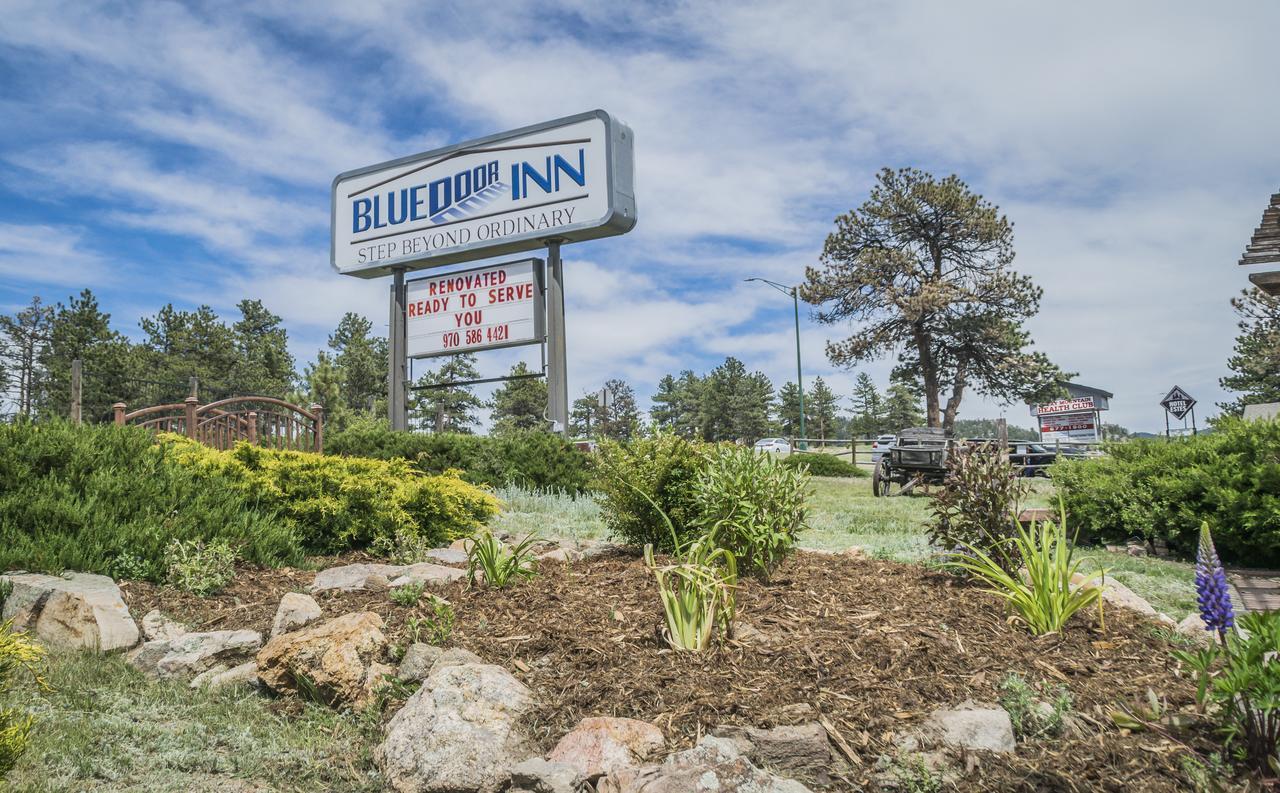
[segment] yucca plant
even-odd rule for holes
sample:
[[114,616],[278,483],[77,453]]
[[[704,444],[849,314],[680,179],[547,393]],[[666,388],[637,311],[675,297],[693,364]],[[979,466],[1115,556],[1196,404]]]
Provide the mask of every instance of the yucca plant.
[[465,542],[468,561],[468,580],[473,587],[478,581],[478,572],[482,572],[486,585],[495,588],[503,588],[519,579],[533,576],[532,559],[532,547],[536,539],[530,534],[513,547],[508,547],[488,529]]
[[[1016,612],[1014,619],[1023,623],[1036,636],[1060,631],[1073,614],[1096,603],[1102,618],[1101,588],[1105,581],[1105,570],[1098,586],[1073,586],[1072,579],[1081,566],[1081,561],[1074,558],[1074,543],[1065,536],[1065,513],[1060,511],[1061,523],[1051,521],[1033,522],[1029,529],[1016,525],[1015,533],[1004,543],[997,544],[991,553],[973,544],[961,543],[962,551],[952,555],[943,565],[967,573],[987,584],[987,591],[1003,599]],[[1021,570],[1011,564],[1011,559],[1021,559]]]

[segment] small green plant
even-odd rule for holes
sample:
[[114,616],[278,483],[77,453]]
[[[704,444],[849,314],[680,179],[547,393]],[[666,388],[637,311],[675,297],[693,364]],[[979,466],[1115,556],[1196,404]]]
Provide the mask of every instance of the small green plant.
[[448,600],[432,594],[431,599],[432,614],[424,619],[422,627],[426,632],[427,641],[431,644],[439,646],[444,644],[449,640],[456,621],[456,615],[452,605]]
[[1197,793],[1222,793],[1226,789],[1222,781],[1229,778],[1231,774],[1219,754],[1213,753],[1203,758],[1188,754],[1181,758],[1180,767],[1192,789]]
[[[44,687],[45,683],[40,674],[45,653],[42,648],[28,640],[24,635],[13,630],[12,621],[0,622],[0,696],[8,697],[16,686],[19,675],[25,675],[33,679],[37,686]],[[7,772],[12,769],[25,749],[35,720],[30,714],[22,710],[0,705],[0,784]]]
[[899,789],[905,793],[940,793],[943,788],[943,780],[940,774],[931,769],[923,756],[917,753],[906,755],[899,755],[891,761],[890,769]]
[[766,580],[773,569],[794,547],[797,534],[806,528],[806,495],[809,479],[805,469],[789,467],[772,455],[755,453],[751,448],[723,447],[714,453],[695,481],[694,490],[698,512],[693,524],[718,546],[727,550],[741,567]]
[[1069,690],[1062,686],[1044,694],[1034,685],[1017,673],[1010,673],[1000,683],[1000,704],[1009,714],[1015,734],[1023,740],[1060,735],[1065,723],[1065,717],[1071,710],[1072,700]]
[[117,555],[110,565],[110,575],[117,580],[152,580],[155,575],[154,569],[155,565],[140,556],[129,551],[125,551]]
[[234,578],[236,554],[228,542],[219,538],[208,543],[197,540],[184,541],[175,539],[165,549],[164,562],[166,573],[166,583],[178,589],[202,596],[211,594],[223,588]]
[[468,564],[468,581],[475,586],[482,572],[485,585],[494,588],[501,589],[521,578],[527,578],[534,575],[532,564],[532,547],[536,539],[530,534],[513,547],[508,547],[488,529],[465,541]]
[[985,444],[973,448],[957,447],[950,457],[944,487],[933,496],[934,521],[929,528],[930,542],[945,551],[953,551],[961,547],[981,549],[1009,573],[1015,573],[1021,562],[1017,554],[1010,552],[1009,541],[1017,524],[1018,508],[1029,487],[997,447]]
[[[1096,603],[1102,620],[1101,586],[1105,585],[1105,571],[1099,571],[1102,578],[1096,586],[1075,586],[1071,580],[1079,571],[1082,562],[1074,558],[1074,545],[1065,535],[1065,514],[1061,514],[1062,525],[1047,521],[1037,522],[1025,529],[1019,526],[1007,543],[997,543],[991,553],[977,546],[961,542],[961,551],[952,555],[946,566],[968,573],[987,585],[987,591],[1003,599],[1016,612],[1012,619],[1022,622],[1035,636],[1060,631],[1073,614]],[[1021,571],[1013,562],[1014,557],[1022,561]]]
[[406,607],[411,607],[417,604],[421,598],[427,584],[422,581],[416,581],[395,588],[391,590],[389,596],[392,601],[398,605]]
[[1271,776],[1280,774],[1280,664],[1275,660],[1280,653],[1280,612],[1250,612],[1235,618],[1240,630],[1222,631],[1220,642],[1195,651],[1174,651],[1173,656],[1184,663],[1196,674],[1198,682],[1197,703],[1216,720],[1229,748],[1257,772]]

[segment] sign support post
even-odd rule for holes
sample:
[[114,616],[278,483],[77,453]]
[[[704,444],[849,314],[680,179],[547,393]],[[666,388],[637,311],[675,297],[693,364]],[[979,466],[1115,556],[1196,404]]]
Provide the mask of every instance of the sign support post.
[[547,240],[548,256],[547,300],[548,392],[547,418],[552,422],[552,431],[569,437],[569,414],[563,271],[560,253],[561,239]]
[[388,402],[389,420],[392,430],[408,430],[407,411],[406,367],[407,361],[406,346],[405,283],[405,267],[394,267],[393,272],[393,281],[390,304]]

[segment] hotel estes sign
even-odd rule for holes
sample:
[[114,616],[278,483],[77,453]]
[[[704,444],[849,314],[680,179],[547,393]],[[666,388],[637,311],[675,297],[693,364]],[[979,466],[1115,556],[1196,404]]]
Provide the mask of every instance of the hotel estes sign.
[[332,184],[331,263],[340,273],[372,278],[386,274],[394,267],[418,269],[536,249],[550,239],[577,241],[625,233],[636,224],[631,130],[601,109],[339,174]]

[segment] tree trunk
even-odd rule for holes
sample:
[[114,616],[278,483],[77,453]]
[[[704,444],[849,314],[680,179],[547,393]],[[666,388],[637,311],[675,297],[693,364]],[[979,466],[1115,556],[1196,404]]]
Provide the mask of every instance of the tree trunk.
[[936,364],[932,356],[930,336],[918,325],[913,326],[912,333],[919,357],[922,378],[926,401],[926,415],[928,427],[937,427],[941,426],[938,374],[936,370]]
[[966,369],[963,363],[957,366],[955,377],[952,384],[952,391],[947,403],[942,426],[948,432],[953,430],[965,386]]

